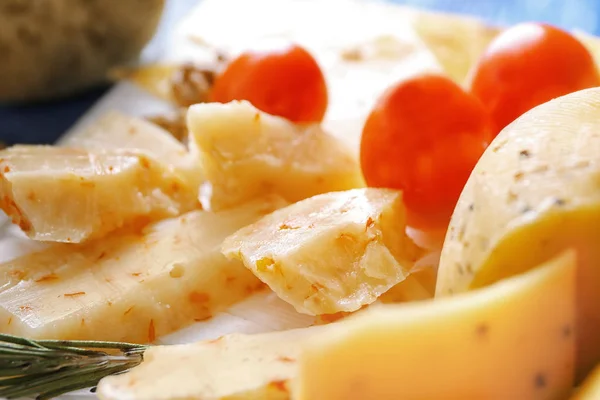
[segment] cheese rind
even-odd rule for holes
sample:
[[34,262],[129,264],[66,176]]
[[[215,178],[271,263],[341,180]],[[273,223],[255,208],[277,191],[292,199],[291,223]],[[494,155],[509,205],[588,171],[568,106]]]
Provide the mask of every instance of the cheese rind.
[[600,359],[600,285],[600,249],[597,244],[600,233],[600,170],[598,159],[600,152],[600,89],[596,88],[570,94],[537,107],[522,116],[502,131],[491,144],[478,162],[459,199],[451,221],[441,255],[436,292],[439,297],[483,286],[534,267],[570,247],[577,248],[579,256],[578,283],[578,377],[582,378]]
[[313,315],[330,314],[345,311],[355,311],[372,302],[392,287],[405,279],[415,262],[424,252],[406,235],[405,214],[401,193],[393,190],[368,188],[318,195],[283,208],[236,232],[224,241],[222,249],[226,257],[242,260],[245,265],[283,299],[293,305],[299,312]]
[[0,265],[0,332],[31,338],[104,340],[145,343],[199,320],[210,318],[212,314],[264,287],[240,262],[225,259],[220,252],[221,241],[236,230],[283,205],[280,198],[270,198],[251,202],[244,206],[224,212],[195,211],[150,225],[141,232],[118,232],[102,240],[80,245],[57,244],[39,252],[24,256]]
[[33,240],[76,243],[103,236],[125,225],[143,223],[175,216],[199,207],[196,191],[190,189],[180,177],[145,155],[119,151],[97,153],[80,150],[47,146],[14,146],[0,152],[0,207]]

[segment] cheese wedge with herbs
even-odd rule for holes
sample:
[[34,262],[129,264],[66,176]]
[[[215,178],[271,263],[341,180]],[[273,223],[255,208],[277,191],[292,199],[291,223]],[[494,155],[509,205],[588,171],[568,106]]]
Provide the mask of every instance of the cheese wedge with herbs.
[[103,400],[140,399],[167,400],[184,399],[221,400],[290,400],[290,380],[297,375],[297,360],[307,340],[326,331],[328,326],[316,326],[307,328],[253,335],[231,334],[212,340],[189,344],[156,347],[146,350],[142,364],[125,374],[104,378],[98,386],[97,395]]
[[414,264],[424,253],[406,234],[405,213],[401,193],[393,190],[371,188],[329,193],[312,197],[276,211],[229,236],[223,244],[223,253],[229,258],[238,259],[285,301],[289,302],[298,312],[315,315],[354,311],[373,302],[382,294],[405,279]]
[[564,398],[570,391],[573,380],[575,357],[575,286],[576,264],[575,251],[562,254],[534,270],[483,289],[442,301],[435,300],[399,305],[387,305],[366,310],[341,322],[329,325],[330,330],[312,338],[305,344],[299,360],[299,376],[293,386],[295,400],[398,400],[438,399],[443,400],[483,399],[548,400]]
[[138,224],[175,216],[199,207],[196,191],[191,189],[180,177],[145,155],[118,151],[96,153],[73,149],[48,146],[14,146],[0,152],[0,208],[32,239],[44,241],[77,243],[101,237],[127,224]]
[[478,162],[461,195],[453,215],[442,251],[436,291],[437,296],[445,296],[483,286],[529,269],[554,256],[568,247],[575,247],[580,253],[578,279],[578,377],[582,378],[600,359],[600,248],[597,243],[600,236],[600,135],[600,89],[595,88],[567,95],[544,104],[526,113],[502,131],[491,144]]
[[223,104],[216,103],[193,105],[188,112],[188,125],[191,136],[191,149],[202,162],[205,177],[212,187],[210,200],[211,208],[220,209],[231,207],[267,193],[277,193],[290,202],[301,200],[317,194],[363,187],[364,183],[358,162],[350,150],[343,142],[324,131],[317,125],[297,126],[286,120],[260,111],[246,101]]
[[198,190],[202,181],[202,174],[199,160],[188,152],[185,145],[173,137],[170,133],[158,126],[146,120],[128,115],[115,111],[110,111],[100,117],[87,128],[73,135],[69,136],[60,142],[60,146],[78,148],[93,151],[114,150],[118,149],[141,153],[153,158],[175,174],[179,174],[193,190]]
[[195,211],[150,225],[141,231],[115,233],[102,240],[80,245],[57,244],[39,252],[24,256],[0,265],[0,332],[31,338],[60,339],[86,339],[145,343],[199,320],[210,318],[213,313],[265,286],[238,261],[227,260],[220,252],[221,241],[228,235],[283,205],[279,197],[253,201],[239,208],[221,212]]

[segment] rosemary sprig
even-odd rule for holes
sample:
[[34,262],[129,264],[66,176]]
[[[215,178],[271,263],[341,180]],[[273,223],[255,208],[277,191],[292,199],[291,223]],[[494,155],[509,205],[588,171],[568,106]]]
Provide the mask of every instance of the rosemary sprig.
[[35,398],[39,400],[49,399],[71,391],[93,387],[103,378],[110,375],[122,373],[141,363],[147,346],[134,344],[115,342],[87,341],[32,340],[0,333],[0,398],[12,399],[21,398]]

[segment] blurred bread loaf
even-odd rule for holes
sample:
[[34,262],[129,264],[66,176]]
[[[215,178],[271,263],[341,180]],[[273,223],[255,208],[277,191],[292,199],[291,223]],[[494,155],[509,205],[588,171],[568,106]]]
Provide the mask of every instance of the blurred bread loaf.
[[154,34],[166,0],[1,0],[0,5],[0,102],[7,103],[44,100],[69,95],[105,81],[108,69],[134,59]]

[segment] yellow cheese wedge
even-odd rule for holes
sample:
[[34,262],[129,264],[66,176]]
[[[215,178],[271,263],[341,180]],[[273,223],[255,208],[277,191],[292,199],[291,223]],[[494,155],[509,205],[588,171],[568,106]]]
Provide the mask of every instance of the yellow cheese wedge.
[[580,255],[578,275],[578,361],[580,378],[600,360],[600,248],[597,243],[600,236],[600,166],[598,162],[600,147],[600,89],[590,89],[565,96],[535,108],[504,129],[484,153],[464,189],[452,218],[442,252],[436,291],[438,297],[483,286],[528,269],[554,256],[568,247],[576,247]]
[[219,253],[222,240],[229,234],[281,206],[282,202],[278,197],[255,201],[239,208],[218,213],[195,211],[148,226],[141,232],[124,232],[113,234],[103,240],[80,245],[58,244],[36,253],[24,256],[0,265],[0,332],[33,338],[86,339],[137,342],[152,342],[155,338],[171,332],[198,320],[208,319],[215,312],[265,286],[237,261],[228,261]]
[[212,184],[211,209],[223,209],[240,204],[264,193],[275,192],[291,202],[301,200],[317,194],[333,191],[351,189],[364,186],[361,170],[355,157],[344,143],[324,131],[317,125],[297,126],[284,119],[261,112],[246,101],[223,104],[214,103],[194,105],[188,110],[188,125],[190,132],[191,150],[201,160],[206,179]]
[[326,331],[327,325],[293,330],[253,335],[232,334],[213,340],[189,344],[153,347],[145,352],[143,363],[126,374],[104,378],[98,386],[97,395],[103,400],[140,399],[167,400],[184,399],[221,400],[289,400],[290,385],[289,380],[297,375],[297,359],[305,342],[312,337]]
[[69,136],[64,140],[60,142],[61,146],[97,151],[122,149],[133,152],[138,152],[153,158],[174,173],[181,175],[192,189],[198,190],[202,181],[202,174],[199,160],[191,155],[183,144],[176,139],[168,132],[156,125],[143,119],[126,115],[116,111],[110,111],[103,115],[91,124],[88,128]]
[[228,257],[242,260],[247,267],[283,299],[293,305],[299,312],[314,315],[331,314],[343,311],[355,311],[372,302],[392,287],[405,279],[415,262],[424,252],[406,236],[405,212],[400,191],[370,188],[328,193],[310,198],[281,209],[238,231],[223,242],[223,252]]
[[440,400],[489,399],[534,400],[563,398],[570,390],[573,379],[575,351],[575,255],[569,252],[526,274],[499,283],[493,286],[447,300],[433,300],[408,304],[377,307],[330,326],[331,330],[312,339],[306,344],[299,360],[299,376],[294,387],[295,400],[399,400],[435,399]]
[[101,237],[127,224],[135,224],[175,216],[199,207],[196,191],[190,189],[180,177],[144,155],[118,151],[111,152],[91,153],[83,150],[46,146],[16,146],[0,151],[0,207],[33,240],[78,243],[93,238]]

